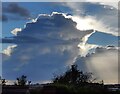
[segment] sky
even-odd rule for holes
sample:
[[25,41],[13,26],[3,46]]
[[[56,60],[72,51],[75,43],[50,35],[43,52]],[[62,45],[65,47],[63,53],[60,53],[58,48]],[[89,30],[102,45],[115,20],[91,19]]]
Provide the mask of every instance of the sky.
[[14,81],[18,77],[23,74],[28,76],[28,79],[32,80],[34,83],[37,82],[42,83],[46,82],[50,82],[53,77],[57,74],[61,74],[65,72],[66,68],[73,64],[77,64],[80,70],[82,70],[85,72],[93,72],[94,76],[98,78],[98,81],[102,80],[106,83],[118,83],[118,53],[119,49],[118,44],[118,8],[116,3],[112,2],[113,3],[107,2],[67,2],[2,2],[2,17],[0,23],[2,23],[2,49],[1,53],[2,59],[2,77],[7,79],[10,82]]

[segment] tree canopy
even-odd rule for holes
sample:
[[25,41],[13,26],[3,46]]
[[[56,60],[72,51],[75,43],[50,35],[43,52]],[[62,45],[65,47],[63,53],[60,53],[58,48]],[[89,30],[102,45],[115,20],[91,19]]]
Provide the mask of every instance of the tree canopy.
[[87,83],[91,83],[92,82],[91,78],[92,80],[92,73],[83,73],[83,72],[78,70],[77,65],[71,65],[71,68],[64,73],[64,74],[59,76],[55,76],[53,80],[53,83],[67,84],[78,85],[83,85]]
[[17,78],[16,77],[17,83],[16,84],[21,86],[25,86],[27,82],[27,76],[23,75],[21,76]]

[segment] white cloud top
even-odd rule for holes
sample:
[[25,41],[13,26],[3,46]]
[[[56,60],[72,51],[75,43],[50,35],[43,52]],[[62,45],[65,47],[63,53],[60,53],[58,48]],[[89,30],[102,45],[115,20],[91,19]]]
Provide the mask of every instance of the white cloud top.
[[16,37],[17,35],[17,33],[22,31],[22,29],[20,28],[16,28],[10,32],[15,35]]
[[10,56],[13,51],[14,48],[18,46],[16,45],[11,45],[13,46],[8,46],[7,49],[3,50],[3,54],[5,54],[9,56]]

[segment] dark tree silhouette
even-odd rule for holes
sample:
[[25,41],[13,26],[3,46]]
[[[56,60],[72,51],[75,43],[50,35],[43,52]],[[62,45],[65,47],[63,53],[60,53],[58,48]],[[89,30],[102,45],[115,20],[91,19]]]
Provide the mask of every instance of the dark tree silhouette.
[[59,76],[55,76],[53,80],[53,83],[67,84],[78,85],[83,85],[87,83],[90,83],[91,82],[92,74],[93,73],[83,73],[83,72],[78,70],[77,67],[77,65],[71,65],[71,68],[64,73],[64,74]]
[[31,83],[31,81],[28,81],[28,85],[32,84]]
[[6,79],[1,79],[1,83],[3,86],[6,85],[7,82]]
[[23,75],[22,76],[17,78],[17,85],[24,86],[26,85],[27,81],[27,76]]

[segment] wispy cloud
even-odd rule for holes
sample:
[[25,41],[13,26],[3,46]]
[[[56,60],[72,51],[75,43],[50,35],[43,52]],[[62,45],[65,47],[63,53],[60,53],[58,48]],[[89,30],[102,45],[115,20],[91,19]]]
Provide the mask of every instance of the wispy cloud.
[[[100,32],[108,33],[113,35],[118,36],[118,10],[115,8],[111,6],[105,5],[103,5],[99,3],[93,3],[89,2],[85,3],[85,2],[76,3],[72,2],[67,2],[69,3],[65,3],[65,5],[72,9],[73,13],[74,17],[75,16],[73,20],[75,20],[77,23],[77,27],[80,29],[92,29],[96,30]],[[94,8],[96,9],[93,9]]]

